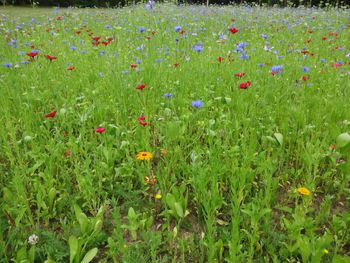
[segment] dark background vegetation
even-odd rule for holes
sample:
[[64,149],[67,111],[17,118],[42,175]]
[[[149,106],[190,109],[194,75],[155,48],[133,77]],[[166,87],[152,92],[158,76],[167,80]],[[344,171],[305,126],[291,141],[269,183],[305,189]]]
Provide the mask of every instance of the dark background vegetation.
[[[27,5],[50,6],[55,6],[66,7],[70,6],[83,7],[118,7],[136,4],[144,2],[145,3],[149,0],[0,0],[3,5]],[[300,6],[315,7],[319,7],[338,6],[338,7],[350,5],[350,0],[209,0],[209,4],[217,4],[221,5],[236,4],[254,4],[272,6],[278,6],[282,7],[291,6],[296,7]],[[175,3],[202,4],[207,4],[207,0],[166,0],[167,2],[171,1]],[[164,2],[164,0],[156,0],[156,2]]]

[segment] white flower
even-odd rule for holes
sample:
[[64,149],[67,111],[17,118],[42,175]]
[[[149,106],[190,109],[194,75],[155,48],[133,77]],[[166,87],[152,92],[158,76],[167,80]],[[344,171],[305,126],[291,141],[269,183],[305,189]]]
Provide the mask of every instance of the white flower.
[[39,239],[39,237],[37,235],[33,234],[30,236],[29,235],[28,242],[30,245],[34,245],[38,243]]

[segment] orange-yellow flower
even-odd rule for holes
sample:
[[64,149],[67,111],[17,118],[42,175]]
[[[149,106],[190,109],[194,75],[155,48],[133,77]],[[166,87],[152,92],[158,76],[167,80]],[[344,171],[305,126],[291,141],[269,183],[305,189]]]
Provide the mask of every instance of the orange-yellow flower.
[[303,195],[308,196],[311,194],[310,190],[308,190],[308,189],[304,187],[301,187],[296,190],[300,193],[299,194]]
[[137,160],[151,160],[153,158],[153,154],[149,152],[139,152],[136,157]]

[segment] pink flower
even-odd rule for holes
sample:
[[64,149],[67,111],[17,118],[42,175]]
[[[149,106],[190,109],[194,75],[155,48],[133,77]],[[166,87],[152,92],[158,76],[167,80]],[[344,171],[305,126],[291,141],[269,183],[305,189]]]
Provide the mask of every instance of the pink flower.
[[99,127],[94,130],[98,133],[104,133],[105,132],[105,128],[103,127]]

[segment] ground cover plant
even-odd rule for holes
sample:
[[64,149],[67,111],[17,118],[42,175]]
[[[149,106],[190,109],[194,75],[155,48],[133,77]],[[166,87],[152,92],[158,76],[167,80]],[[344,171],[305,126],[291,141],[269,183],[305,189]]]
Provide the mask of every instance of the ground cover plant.
[[151,4],[120,9],[20,9],[10,8],[0,9],[0,114],[2,128],[0,132],[0,262],[304,262],[350,262],[350,212],[349,208],[350,152],[350,18],[348,9],[269,8],[250,6],[205,7],[197,6],[155,5]]

